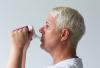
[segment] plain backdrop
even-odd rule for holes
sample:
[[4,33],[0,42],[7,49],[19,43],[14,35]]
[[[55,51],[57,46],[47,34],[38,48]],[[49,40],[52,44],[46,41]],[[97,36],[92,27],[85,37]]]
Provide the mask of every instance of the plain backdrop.
[[[0,0],[0,68],[6,68],[7,63],[9,55],[10,50],[11,48],[11,44],[9,36],[9,34],[12,30],[17,28],[18,27],[26,25],[33,25],[35,29],[37,34],[41,36],[41,35],[38,31],[39,28],[45,23],[47,15],[48,15],[49,10],[55,7],[60,6],[69,6],[74,8],[78,10],[83,16],[85,20],[86,30],[86,32],[84,36],[81,40],[78,45],[77,52],[78,56],[82,58],[83,60],[84,68],[100,68],[100,22],[100,1],[98,0]],[[29,48],[27,54],[26,68],[42,68],[51,64],[52,63],[52,59],[49,54],[40,48],[40,43],[39,39],[33,39]]]

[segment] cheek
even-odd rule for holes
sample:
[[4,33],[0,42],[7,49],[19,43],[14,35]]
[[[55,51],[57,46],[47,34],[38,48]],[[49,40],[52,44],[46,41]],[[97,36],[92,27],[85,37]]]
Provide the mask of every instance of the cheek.
[[47,51],[49,51],[55,49],[60,42],[59,41],[57,38],[52,37],[52,38],[45,40],[44,47]]
[[51,50],[55,48],[60,42],[60,38],[58,34],[53,32],[48,32],[44,34],[46,35],[45,36],[42,48],[49,50]]
[[59,33],[55,31],[53,30],[54,29],[50,30],[46,32],[45,33],[45,42],[48,43],[52,44],[53,43],[59,42],[60,38]]
[[46,40],[53,41],[55,41],[59,39],[59,36],[57,32],[55,31],[49,31],[45,33]]
[[45,42],[49,45],[57,45],[60,41],[59,36],[56,36],[58,35],[51,33],[53,34],[48,34],[45,39]]

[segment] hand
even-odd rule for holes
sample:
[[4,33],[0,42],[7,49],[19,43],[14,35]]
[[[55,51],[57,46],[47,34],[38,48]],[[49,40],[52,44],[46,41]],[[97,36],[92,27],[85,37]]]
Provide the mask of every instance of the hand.
[[20,49],[25,49],[23,48],[27,49],[29,45],[31,40],[32,40],[33,32],[31,31],[29,31],[28,26],[27,26],[20,28],[13,31],[11,33],[10,38],[11,36],[12,47]]

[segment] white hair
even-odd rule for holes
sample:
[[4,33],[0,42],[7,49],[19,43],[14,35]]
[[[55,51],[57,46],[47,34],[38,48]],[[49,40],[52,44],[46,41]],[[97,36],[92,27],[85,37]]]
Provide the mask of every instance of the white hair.
[[59,29],[68,28],[71,32],[72,35],[71,35],[70,39],[72,43],[72,45],[76,46],[75,47],[76,49],[76,47],[78,43],[78,42],[81,38],[85,32],[85,27],[84,20],[80,13],[76,10],[69,7],[55,7],[57,8],[53,8],[50,12],[51,15],[56,16],[57,16],[56,23],[57,28]]

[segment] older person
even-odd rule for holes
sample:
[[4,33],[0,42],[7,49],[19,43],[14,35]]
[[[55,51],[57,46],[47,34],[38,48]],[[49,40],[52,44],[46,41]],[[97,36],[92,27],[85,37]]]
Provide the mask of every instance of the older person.
[[[83,66],[81,58],[78,57],[76,53],[76,49],[79,41],[85,32],[85,29],[84,20],[80,13],[76,10],[72,8],[68,7],[58,7],[54,8],[50,11],[46,21],[45,25],[42,25],[44,26],[39,29],[41,30],[39,30],[42,35],[40,42],[41,40],[41,48],[48,52],[52,57],[53,59],[53,64],[50,66],[45,68],[83,68]],[[30,32],[27,26],[20,28],[13,31],[11,33],[12,46],[11,50],[10,59],[9,59],[7,67],[10,68],[25,68],[26,52],[30,42],[31,42],[32,38],[33,37],[31,36],[35,34],[31,31]]]

